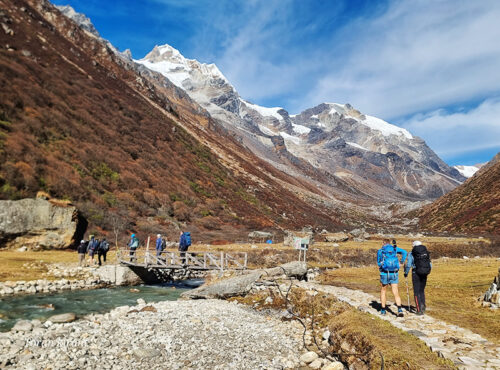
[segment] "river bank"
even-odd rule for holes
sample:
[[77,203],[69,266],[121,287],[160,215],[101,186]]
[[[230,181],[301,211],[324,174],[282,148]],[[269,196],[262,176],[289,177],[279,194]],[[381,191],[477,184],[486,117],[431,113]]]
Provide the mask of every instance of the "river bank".
[[93,314],[71,323],[60,324],[33,322],[23,330],[0,333],[0,345],[5,349],[0,356],[0,365],[7,367],[31,369],[50,367],[54,369],[100,368],[108,369],[165,368],[175,369],[186,368],[238,369],[259,368],[295,368],[299,366],[302,352],[302,329],[297,322],[282,322],[278,314],[257,312],[246,306],[232,302],[217,300],[197,300],[193,301],[167,301],[149,304],[143,303],[133,307],[125,306],[119,307],[106,314]]

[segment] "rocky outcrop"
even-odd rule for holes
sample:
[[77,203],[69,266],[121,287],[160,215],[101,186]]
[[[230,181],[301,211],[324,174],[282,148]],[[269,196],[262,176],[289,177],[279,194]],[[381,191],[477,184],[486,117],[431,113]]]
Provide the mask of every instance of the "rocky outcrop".
[[82,237],[85,231],[86,223],[78,214],[77,210],[74,206],[45,199],[38,198],[36,199],[24,199],[16,201],[4,200],[0,200],[0,247],[20,247],[25,246],[30,248],[57,249],[65,248],[71,245]]
[[304,278],[307,273],[307,267],[305,262],[292,262],[273,268],[253,271],[246,275],[241,276],[237,276],[219,281],[209,285],[204,285],[198,288],[186,292],[181,295],[183,298],[196,299],[226,298],[245,295],[252,289],[253,285],[259,281],[259,279],[266,277],[267,278],[282,275],[291,278],[296,278],[300,279]]

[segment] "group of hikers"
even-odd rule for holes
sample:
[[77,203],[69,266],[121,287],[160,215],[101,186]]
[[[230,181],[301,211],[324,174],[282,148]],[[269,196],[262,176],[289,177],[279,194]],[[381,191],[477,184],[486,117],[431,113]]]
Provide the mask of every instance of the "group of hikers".
[[[98,259],[97,257],[98,265],[101,266],[102,262],[106,262],[106,255],[109,250],[110,246],[108,242],[104,236],[101,240],[97,239],[93,234],[88,241],[82,240],[81,241],[77,248],[77,252],[79,257],[79,266],[83,266],[87,264],[92,266],[96,264],[95,256],[97,253]],[[88,263],[86,263],[85,258],[87,254],[89,257]]]
[[[397,307],[397,316],[400,317],[404,316],[398,287],[400,266],[404,266],[404,277],[407,278],[411,269],[412,272],[412,279],[416,312],[417,315],[424,315],[426,310],[425,295],[425,288],[427,281],[427,277],[431,270],[432,266],[430,259],[430,255],[426,247],[419,241],[414,241],[412,245],[413,249],[410,253],[398,247],[395,239],[391,243],[389,239],[384,239],[382,248],[377,251],[377,263],[380,272],[381,292],[380,294],[381,306],[380,314],[386,315],[386,292],[389,284],[394,295]],[[406,279],[406,285],[408,290],[408,283]],[[402,255],[399,260],[398,254]]]
[[[191,244],[191,237],[190,232],[186,232],[181,230],[180,235],[178,249],[181,252],[180,255],[183,266],[186,264],[186,253],[188,249]],[[161,234],[157,234],[157,237],[155,242],[156,258],[158,259],[162,259],[162,252],[166,249],[167,245],[167,240]],[[130,262],[136,261],[136,251],[139,246],[139,240],[135,234],[131,234],[131,238],[127,245],[130,251],[129,252]]]

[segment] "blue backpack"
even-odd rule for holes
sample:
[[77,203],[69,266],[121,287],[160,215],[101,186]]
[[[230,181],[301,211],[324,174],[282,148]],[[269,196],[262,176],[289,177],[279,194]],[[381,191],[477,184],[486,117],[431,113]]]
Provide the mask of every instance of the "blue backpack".
[[388,244],[387,244],[382,247],[382,259],[381,270],[385,272],[395,272],[399,270],[399,265],[400,265],[398,257],[397,258],[396,248],[395,246]]
[[184,243],[186,247],[192,246],[191,245],[191,237],[190,232],[185,232],[184,235]]

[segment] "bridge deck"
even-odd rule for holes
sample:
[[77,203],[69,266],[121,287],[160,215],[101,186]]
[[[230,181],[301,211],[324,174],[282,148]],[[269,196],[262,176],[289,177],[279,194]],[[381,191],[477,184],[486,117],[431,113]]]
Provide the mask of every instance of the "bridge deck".
[[159,252],[140,249],[133,251],[129,249],[120,249],[117,256],[120,263],[130,267],[139,267],[153,269],[173,270],[178,269],[197,270],[201,271],[205,270],[218,270],[223,271],[229,269],[247,269],[247,253],[241,252],[233,252],[229,253],[219,252],[211,252],[191,251],[187,252],[173,251],[165,251]]

